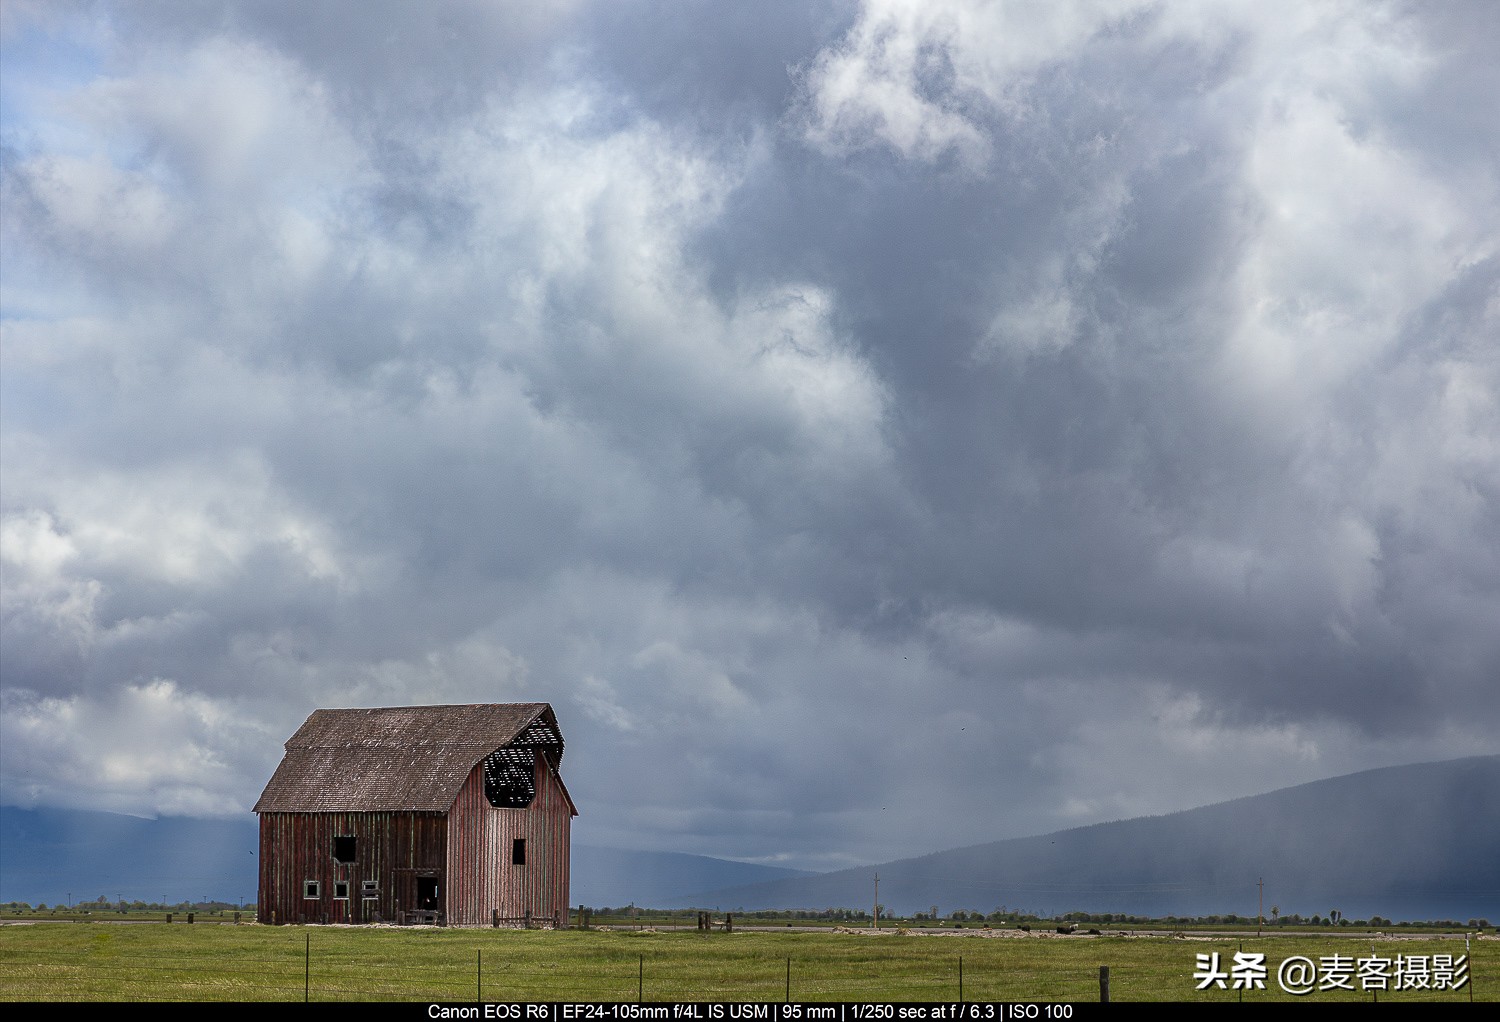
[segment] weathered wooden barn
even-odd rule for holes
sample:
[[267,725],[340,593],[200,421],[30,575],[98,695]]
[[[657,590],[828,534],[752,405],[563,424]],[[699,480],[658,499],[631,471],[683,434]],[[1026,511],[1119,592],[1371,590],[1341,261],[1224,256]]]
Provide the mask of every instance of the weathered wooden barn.
[[578,813],[558,773],[564,743],[553,710],[546,702],[316,710],[285,744],[285,755],[254,808],[260,820],[259,920],[268,923],[436,922],[450,926],[564,925],[568,917],[571,818]]

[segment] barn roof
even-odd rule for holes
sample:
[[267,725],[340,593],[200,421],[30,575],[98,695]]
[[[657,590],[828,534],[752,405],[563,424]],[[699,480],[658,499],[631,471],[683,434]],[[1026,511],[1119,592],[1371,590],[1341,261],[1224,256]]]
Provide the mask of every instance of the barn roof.
[[254,812],[448,811],[472,770],[497,748],[539,746],[548,749],[547,761],[555,772],[564,745],[553,711],[548,703],[510,703],[315,710],[285,744],[286,754],[254,807]]

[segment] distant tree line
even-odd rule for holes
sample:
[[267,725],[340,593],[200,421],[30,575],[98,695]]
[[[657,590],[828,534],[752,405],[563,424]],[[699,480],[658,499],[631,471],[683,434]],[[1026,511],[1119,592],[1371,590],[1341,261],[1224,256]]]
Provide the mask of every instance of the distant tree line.
[[39,902],[34,905],[28,902],[17,900],[0,903],[0,910],[9,914],[51,912],[86,914],[108,912],[195,912],[206,913],[243,910],[245,906],[231,902],[215,900],[196,901],[184,900],[176,902],[112,899],[101,895],[91,900],[86,899],[67,904]]
[[[881,923],[894,926],[906,923],[1019,927],[1056,922],[1099,925],[1127,925],[1159,928],[1189,926],[1255,926],[1257,917],[1238,914],[1187,916],[1155,916],[1121,913],[1094,913],[1074,911],[1054,916],[1000,906],[988,913],[964,908],[941,914],[935,909],[906,916],[891,915],[885,906],[879,906]],[[240,911],[245,906],[218,900],[165,902],[113,899],[101,895],[68,905],[11,901],[0,904],[0,912],[9,915],[52,913],[196,912],[209,913]],[[1451,919],[1393,921],[1381,916],[1351,920],[1335,909],[1326,916],[1285,913],[1273,906],[1271,916],[1261,920],[1261,925],[1272,928],[1294,927],[1407,928],[1490,930],[1493,924],[1486,918],[1470,918],[1466,923]],[[728,910],[745,923],[766,922],[848,923],[870,925],[870,910],[830,907],[817,910]],[[629,906],[596,908],[580,906],[579,912],[589,912],[596,923],[611,919],[628,919],[639,922],[691,917],[694,910],[666,910]]]
[[[1128,925],[1161,928],[1187,926],[1256,926],[1256,917],[1234,913],[1192,916],[1156,916],[1122,913],[1094,913],[1074,911],[1055,916],[1000,906],[988,913],[971,909],[960,909],[941,914],[934,909],[909,915],[893,915],[882,905],[879,909],[882,924],[898,925],[904,923],[927,924],[945,923],[1005,927],[1061,922],[1100,925]],[[1450,919],[1394,921],[1381,916],[1351,920],[1335,909],[1328,916],[1283,914],[1276,908],[1274,917],[1263,918],[1261,925],[1278,928],[1311,926],[1316,927],[1384,928],[1399,927],[1488,930],[1492,927],[1488,918],[1471,918],[1466,923]],[[736,919],[748,924],[759,922],[851,923],[870,925],[871,910],[829,907],[821,909],[743,911],[739,908],[715,911],[732,912]],[[691,915],[692,910],[657,910],[635,906],[613,907],[585,908],[596,921],[625,918],[643,922]]]

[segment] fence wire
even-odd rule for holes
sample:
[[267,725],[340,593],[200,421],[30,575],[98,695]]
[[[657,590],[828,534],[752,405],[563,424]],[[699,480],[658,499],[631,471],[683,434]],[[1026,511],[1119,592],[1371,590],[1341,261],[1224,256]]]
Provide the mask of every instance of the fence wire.
[[[55,950],[0,944],[0,1000],[280,1001],[381,1002],[639,1001],[929,1001],[1090,1001],[1099,999],[1099,974],[1091,967],[1013,968],[959,954],[887,959],[874,950],[849,958],[735,954],[726,944],[705,944],[702,957],[662,954],[629,946],[601,951],[585,961],[559,954],[556,961],[507,958],[502,947],[425,947],[394,954],[337,946],[319,949],[315,936],[286,943],[273,954],[248,954],[211,947],[146,952],[85,946]],[[1179,984],[1166,991],[1142,969],[1118,968],[1113,973],[1112,999],[1137,1001],[1195,999],[1186,968]],[[1265,991],[1209,993],[1200,999],[1278,1000]],[[1443,1000],[1465,1001],[1474,997],[1472,989],[1451,991]],[[1379,1001],[1416,999],[1381,993]],[[1184,944],[1185,965],[1194,960]],[[1485,977],[1486,994],[1496,985]]]
[[[416,963],[386,956],[320,955],[314,943],[309,954],[226,958],[221,954],[114,954],[105,959],[67,951],[8,951],[0,956],[5,977],[0,998],[11,1000],[169,1000],[477,1002],[576,1000],[607,1001],[889,1001],[895,976],[876,963],[860,964],[757,959],[726,962],[723,976],[706,976],[702,966],[632,954],[590,968],[505,961],[498,953],[438,964]],[[902,963],[899,980],[903,1000],[924,1001],[993,1000],[1003,996],[1002,985],[971,967],[961,986],[957,956],[951,961],[926,962],[933,968],[924,972]],[[1045,983],[1056,990],[1058,976],[1055,971],[1045,977],[1009,973],[1010,996]],[[1081,974],[1076,981],[1086,987],[1089,977]]]

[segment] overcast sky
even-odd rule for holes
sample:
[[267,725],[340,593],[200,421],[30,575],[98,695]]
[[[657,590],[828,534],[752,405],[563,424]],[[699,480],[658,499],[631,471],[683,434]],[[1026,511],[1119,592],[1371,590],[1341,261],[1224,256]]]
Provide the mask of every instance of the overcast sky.
[[4,0],[3,17],[3,401],[3,803],[197,816],[248,813],[297,725],[316,707],[535,700],[557,708],[580,842],[829,868],[1212,802],[1360,769],[1500,751],[1500,4],[1485,2],[1020,3],[973,0],[58,3]]

